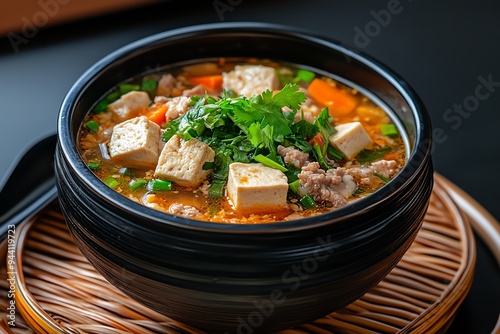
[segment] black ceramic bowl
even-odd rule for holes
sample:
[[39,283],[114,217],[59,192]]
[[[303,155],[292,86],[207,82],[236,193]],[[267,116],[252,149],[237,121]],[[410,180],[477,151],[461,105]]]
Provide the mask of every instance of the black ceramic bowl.
[[[426,110],[412,89],[396,74],[368,57],[352,51],[333,41],[296,31],[287,27],[257,23],[231,23],[198,26],[165,32],[133,43],[109,55],[90,68],[72,87],[62,105],[58,122],[58,145],[55,161],[60,204],[73,237],[85,256],[107,280],[136,300],[174,319],[205,330],[237,333],[264,332],[292,327],[325,315],[354,301],[379,282],[397,264],[416,236],[425,213],[433,182],[431,158],[431,130]],[[265,58],[297,64],[334,74],[364,89],[392,109],[406,131],[410,155],[407,165],[389,184],[366,198],[333,212],[301,220],[261,225],[236,225],[202,222],[174,216],[147,208],[122,196],[106,186],[87,169],[75,146],[79,127],[85,115],[103,94],[117,84],[134,76],[175,63],[199,58],[215,58],[223,56]]]

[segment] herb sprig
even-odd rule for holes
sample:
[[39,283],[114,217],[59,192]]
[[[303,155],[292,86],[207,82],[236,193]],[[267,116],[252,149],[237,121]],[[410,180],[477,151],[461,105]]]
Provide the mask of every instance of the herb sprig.
[[168,123],[162,139],[167,142],[173,135],[177,134],[186,141],[193,137],[206,143],[215,151],[216,155],[212,171],[213,184],[218,185],[209,191],[212,197],[222,196],[221,192],[228,176],[228,165],[233,162],[248,162],[255,161],[256,155],[267,159],[257,158],[261,161],[267,161],[276,167],[282,166],[282,170],[287,170],[282,158],[277,154],[277,145],[293,146],[307,153],[314,152],[307,141],[319,133],[326,136],[334,131],[332,120],[326,111],[322,111],[314,125],[302,119],[298,122],[294,122],[295,117],[306,97],[297,84],[289,83],[276,93],[266,89],[262,94],[248,98],[243,96],[233,97],[226,92],[219,99],[208,96],[192,98],[193,108],[187,111],[183,116]]

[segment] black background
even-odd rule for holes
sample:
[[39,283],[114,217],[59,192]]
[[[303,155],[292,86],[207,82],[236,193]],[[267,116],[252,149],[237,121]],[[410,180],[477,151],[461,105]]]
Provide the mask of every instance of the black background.
[[[500,138],[500,19],[500,4],[496,1],[443,1],[439,3],[407,0],[373,1],[282,0],[272,1],[224,0],[220,1],[168,1],[145,7],[67,24],[15,32],[22,40],[13,41],[13,36],[0,40],[0,186],[4,183],[11,167],[21,151],[43,136],[55,132],[58,108],[70,86],[92,64],[110,52],[128,43],[149,35],[174,28],[203,23],[238,21],[252,21],[276,23],[294,26],[334,39],[374,57],[400,74],[418,93],[428,108],[435,129],[442,129],[442,136],[435,143],[433,158],[436,171],[464,189],[498,219],[500,218]],[[448,333],[490,333],[500,313],[500,272],[487,248],[478,238],[477,274],[470,293]],[[489,78],[493,83],[488,91],[482,82]],[[216,9],[215,3],[225,3],[227,7]],[[16,13],[1,13],[7,15],[18,15],[21,22],[22,16]],[[461,114],[455,112],[459,106],[463,105]]]

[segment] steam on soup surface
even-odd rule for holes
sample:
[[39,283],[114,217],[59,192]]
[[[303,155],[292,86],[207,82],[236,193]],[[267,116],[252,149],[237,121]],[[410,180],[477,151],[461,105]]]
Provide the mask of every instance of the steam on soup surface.
[[397,127],[383,109],[358,91],[342,84],[329,77],[290,65],[251,59],[239,62],[222,59],[174,68],[167,72],[139,77],[117,86],[99,101],[83,121],[79,136],[79,150],[88,167],[107,185],[123,195],[148,207],[173,214],[200,220],[227,223],[264,223],[297,219],[338,209],[379,189],[398,173],[405,162],[405,145]]

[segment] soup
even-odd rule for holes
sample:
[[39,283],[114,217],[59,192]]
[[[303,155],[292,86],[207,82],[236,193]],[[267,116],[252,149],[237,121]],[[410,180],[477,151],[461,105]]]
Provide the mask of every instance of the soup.
[[401,170],[406,160],[405,140],[394,121],[382,107],[354,88],[345,85],[329,76],[292,65],[257,59],[236,60],[220,58],[216,61],[195,63],[171,68],[165,72],[144,75],[118,85],[95,104],[82,123],[78,140],[80,154],[87,165],[105,184],[132,200],[151,208],[172,214],[205,221],[241,224],[265,223],[292,220],[336,210],[373,193],[388,182]]

